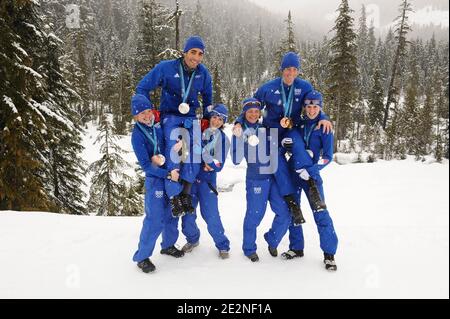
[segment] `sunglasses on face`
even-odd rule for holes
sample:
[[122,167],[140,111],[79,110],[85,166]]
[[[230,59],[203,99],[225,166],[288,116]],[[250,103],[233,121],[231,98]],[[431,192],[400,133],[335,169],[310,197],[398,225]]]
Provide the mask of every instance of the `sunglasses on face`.
[[321,102],[320,100],[314,100],[306,99],[308,100],[304,100],[304,105],[316,105],[320,106]]
[[227,117],[226,116],[222,114],[215,111],[212,111],[212,113],[214,113],[211,117],[211,118],[216,117],[222,119],[225,123],[227,119]]

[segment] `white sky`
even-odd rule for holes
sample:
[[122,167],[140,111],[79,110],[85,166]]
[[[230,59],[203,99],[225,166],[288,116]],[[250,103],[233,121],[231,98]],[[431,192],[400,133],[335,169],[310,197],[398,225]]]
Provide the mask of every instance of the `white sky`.
[[[322,25],[331,23],[335,17],[335,12],[342,0],[249,0],[274,12],[278,12],[284,14],[291,10],[296,18],[301,20],[305,23],[316,23]],[[410,0],[415,12],[411,17],[411,22],[423,25],[428,25],[433,24],[437,26],[449,27],[449,4],[447,0]],[[350,7],[355,11],[355,17],[359,16],[362,4],[366,5],[369,21],[373,19],[376,27],[384,27],[392,22],[398,13],[398,8],[401,2],[400,0],[349,0]]]

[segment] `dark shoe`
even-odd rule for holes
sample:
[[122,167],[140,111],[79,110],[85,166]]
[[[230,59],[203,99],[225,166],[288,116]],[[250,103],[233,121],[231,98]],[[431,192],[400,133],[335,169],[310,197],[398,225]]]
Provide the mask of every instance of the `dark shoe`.
[[255,252],[254,254],[247,256],[252,262],[258,262],[259,260],[259,258],[257,254]]
[[151,259],[147,258],[137,264],[140,269],[145,273],[149,273],[155,271],[156,267],[155,266],[150,260]]
[[290,260],[296,258],[305,256],[303,250],[288,250],[288,251],[281,254],[281,256],[283,259]]
[[196,247],[200,244],[198,243],[200,242],[192,243],[187,242],[182,248],[182,251],[186,253],[190,252]]
[[182,194],[179,195],[181,199],[182,203],[183,210],[184,212],[193,214],[195,211],[195,210],[192,204],[192,199],[191,195],[182,193]]
[[322,199],[319,191],[315,181],[315,180],[311,178],[308,180],[309,190],[309,196],[310,200],[315,212],[319,212],[324,210],[327,208],[326,205]]
[[292,195],[283,196],[286,203],[287,204],[292,216],[293,216],[293,220],[294,226],[297,226],[306,222],[302,214],[302,212],[300,208],[295,201],[293,196]]
[[174,218],[181,217],[184,215],[184,212],[182,199],[179,194],[178,196],[171,197],[169,201],[172,215]]
[[184,256],[184,252],[183,251],[178,249],[174,246],[171,246],[171,247],[164,249],[161,250],[160,253],[163,254],[169,255],[175,257],[175,258],[179,258]]
[[278,253],[277,248],[273,248],[269,246],[268,247],[269,252],[272,257],[277,257]]
[[332,255],[324,253],[324,262],[326,270],[332,271],[336,271],[337,270],[337,266],[335,261],[334,259],[334,255]]
[[222,259],[228,259],[229,257],[229,251],[225,250],[220,250],[219,253],[219,257]]

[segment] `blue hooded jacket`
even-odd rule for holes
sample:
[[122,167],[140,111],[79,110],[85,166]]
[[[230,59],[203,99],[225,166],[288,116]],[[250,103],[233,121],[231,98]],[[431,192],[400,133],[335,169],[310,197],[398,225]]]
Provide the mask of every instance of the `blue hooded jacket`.
[[158,87],[162,88],[160,109],[162,118],[166,115],[171,114],[183,117],[195,117],[197,108],[201,106],[197,96],[201,94],[203,101],[203,110],[205,117],[207,112],[206,109],[209,105],[212,105],[212,83],[211,76],[208,70],[203,64],[199,64],[196,68],[193,83],[186,102],[190,105],[190,110],[188,114],[182,114],[177,110],[182,101],[182,92],[180,71],[180,63],[183,71],[186,89],[187,89],[191,75],[183,66],[183,58],[174,60],[162,61],[151,70],[138,84],[135,92],[149,97],[149,93]]
[[[275,154],[271,154],[270,150],[270,146],[273,142],[270,134],[270,130],[265,128],[264,126],[258,123],[251,124],[244,119],[243,127],[244,131],[242,137],[237,137],[233,135],[232,150],[232,160],[235,165],[239,165],[245,156],[247,163],[247,170],[246,179],[267,179],[274,174],[269,173],[263,173],[264,169],[267,170],[273,162]],[[247,132],[250,131],[258,131],[258,137],[260,138],[264,137],[261,133],[265,131],[266,142],[262,141],[256,146],[249,145]],[[265,146],[265,151],[263,154],[268,157],[264,159],[260,159],[260,148]],[[241,145],[244,146],[243,152],[237,148]],[[277,149],[278,140],[275,146]],[[270,157],[270,161],[268,161],[269,155]]]
[[[305,146],[307,150],[311,150],[313,153],[313,162],[317,167],[320,171],[332,161],[333,157],[333,152],[334,136],[332,132],[328,133],[329,134],[323,133],[323,129],[317,129],[320,116],[318,116],[314,119],[309,119],[306,115],[302,119],[300,126],[300,133],[305,142]],[[321,156],[323,160],[319,162]]]
[[[153,128],[145,125],[138,126],[136,123],[133,130],[131,140],[133,148],[140,165],[145,173],[146,177],[167,178],[168,172],[164,164],[161,168],[153,164],[152,163],[151,158],[156,155],[154,149],[154,145],[142,130],[142,127],[150,136],[154,138]],[[164,142],[162,130],[159,124],[155,124],[156,137],[158,142],[158,147],[160,151],[164,151]]]
[[[280,122],[283,117],[285,117],[285,113],[281,89],[282,78],[279,77],[266,83],[260,87],[253,96],[261,102],[263,108],[263,125],[270,128],[279,128],[282,133],[285,129],[281,127]],[[294,89],[293,96],[293,100],[291,113],[289,117],[293,119],[295,127],[299,125],[301,118],[301,112],[303,108],[303,102],[306,94],[312,91],[313,89],[312,85],[307,81],[297,77],[291,87],[288,87],[283,81],[283,87],[285,91],[286,98],[288,98],[291,89]],[[243,124],[243,117],[242,114],[235,122]],[[324,119],[328,120],[328,118],[324,113],[320,113],[320,120]]]

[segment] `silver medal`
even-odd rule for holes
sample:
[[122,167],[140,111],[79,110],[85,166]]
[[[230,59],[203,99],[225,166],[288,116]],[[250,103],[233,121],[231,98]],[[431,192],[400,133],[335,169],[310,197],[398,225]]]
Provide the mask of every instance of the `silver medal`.
[[259,143],[259,139],[256,135],[252,135],[248,137],[248,143],[249,145],[254,147],[258,145]]
[[182,103],[180,104],[178,109],[181,114],[186,114],[190,111],[190,107],[189,104],[185,103]]
[[161,161],[161,164],[158,166],[163,166],[165,164],[166,160],[165,156],[161,154],[156,155],[158,156]]

